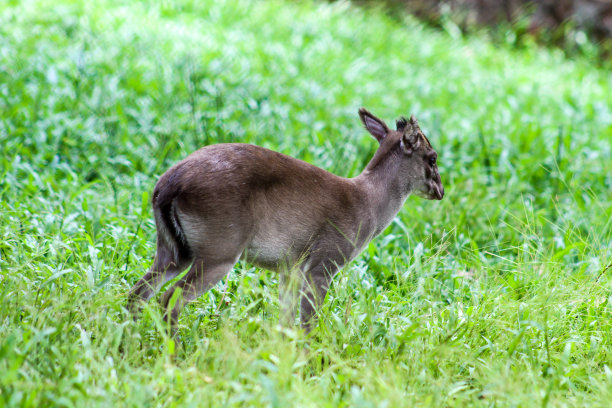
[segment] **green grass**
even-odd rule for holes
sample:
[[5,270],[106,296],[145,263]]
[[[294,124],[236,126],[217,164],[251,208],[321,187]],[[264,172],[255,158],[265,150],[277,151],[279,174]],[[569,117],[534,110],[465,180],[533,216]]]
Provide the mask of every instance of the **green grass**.
[[[0,3],[0,387],[0,406],[307,406],[311,407],[482,406],[609,406],[612,396],[612,269],[605,269],[612,261],[612,76],[583,60],[565,61],[560,51],[503,49],[477,37],[463,38],[432,31],[411,20],[400,23],[373,9],[359,9],[348,4],[218,1],[127,2],[118,0],[27,0]],[[335,279],[313,338],[278,327],[277,276],[242,263],[216,288],[186,308],[180,320],[181,349],[173,350],[155,302],[150,302],[141,321],[134,323],[124,308],[126,293],[151,264],[156,237],[148,198],[158,176],[180,158],[208,143],[239,141],[267,146],[348,177],[357,175],[375,149],[376,142],[361,128],[356,112],[361,105],[389,121],[414,112],[438,153],[446,195],[440,203],[411,197],[393,224]]]

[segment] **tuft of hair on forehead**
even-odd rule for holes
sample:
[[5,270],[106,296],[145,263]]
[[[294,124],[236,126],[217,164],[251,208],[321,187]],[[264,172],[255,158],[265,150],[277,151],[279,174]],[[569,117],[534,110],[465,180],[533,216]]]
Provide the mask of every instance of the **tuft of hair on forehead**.
[[400,119],[396,120],[396,127],[397,131],[401,131],[408,130],[407,127],[409,127],[409,129],[413,131],[418,130],[420,129],[418,123],[418,122],[414,116],[415,115],[410,115],[410,119],[406,119],[403,115]]
[[431,148],[432,147],[428,139],[419,127],[418,122],[414,115],[411,115],[409,120],[402,116],[402,117],[396,121],[397,130],[404,132],[404,134],[411,136],[415,143],[418,138],[424,141],[425,145]]
[[396,120],[396,127],[397,131],[403,131],[407,125],[408,123],[407,119],[403,116],[399,118],[401,119]]

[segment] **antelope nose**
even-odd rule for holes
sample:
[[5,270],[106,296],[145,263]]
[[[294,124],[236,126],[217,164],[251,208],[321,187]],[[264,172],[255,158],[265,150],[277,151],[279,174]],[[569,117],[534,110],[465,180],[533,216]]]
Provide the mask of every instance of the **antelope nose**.
[[441,201],[444,195],[444,189],[442,185],[439,185],[437,189],[437,199]]

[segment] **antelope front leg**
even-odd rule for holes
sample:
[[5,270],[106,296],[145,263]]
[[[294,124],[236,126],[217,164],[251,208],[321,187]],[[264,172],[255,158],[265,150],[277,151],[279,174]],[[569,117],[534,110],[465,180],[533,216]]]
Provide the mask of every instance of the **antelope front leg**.
[[326,266],[322,263],[310,269],[306,274],[302,282],[301,294],[300,313],[301,326],[308,335],[316,323],[317,318],[316,314],[323,302],[333,278],[338,270],[338,266]]
[[298,289],[299,277],[292,271],[287,272],[282,272],[279,277],[280,325],[285,328],[292,328],[295,323],[295,318],[297,309]]

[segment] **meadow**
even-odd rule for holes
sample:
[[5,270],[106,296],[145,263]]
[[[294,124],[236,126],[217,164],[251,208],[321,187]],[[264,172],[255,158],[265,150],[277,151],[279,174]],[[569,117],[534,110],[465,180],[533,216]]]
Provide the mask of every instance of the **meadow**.
[[[435,31],[412,19],[345,3],[217,1],[11,0],[0,3],[0,338],[0,407],[162,406],[379,407],[506,407],[606,407],[612,398],[612,75],[585,59],[567,60],[559,50],[494,43],[477,34],[464,38],[453,25]],[[185,309],[179,322],[182,347],[173,345],[155,300],[146,305],[143,318],[135,324],[125,309],[126,293],[152,263],[156,238],[149,196],[158,177],[174,163],[206,143],[248,142],[289,154],[346,177],[357,176],[377,147],[356,116],[361,105],[391,124],[398,116],[414,114],[439,155],[439,167],[447,195],[440,203],[411,197],[390,227],[336,277],[311,339],[296,329],[280,329],[277,276],[241,262],[218,286]]]

